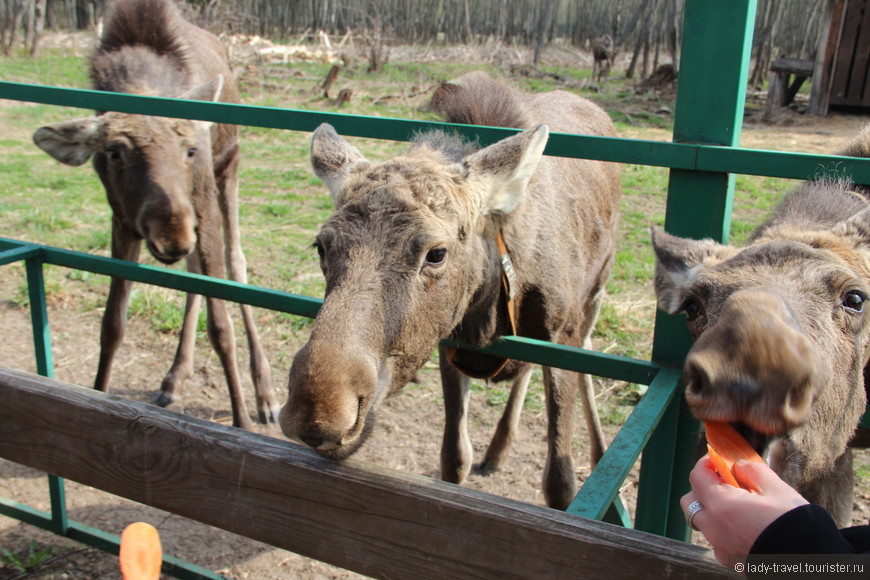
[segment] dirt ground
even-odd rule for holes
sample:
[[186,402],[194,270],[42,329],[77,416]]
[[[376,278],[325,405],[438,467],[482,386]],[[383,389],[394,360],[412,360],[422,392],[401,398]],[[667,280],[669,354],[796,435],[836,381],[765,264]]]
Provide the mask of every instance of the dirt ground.
[[[361,576],[176,516],[135,504],[68,481],[67,496],[71,519],[117,534],[131,521],[144,520],[158,526],[166,553],[235,579],[349,579]],[[374,436],[355,458],[402,471],[437,477],[442,414],[436,366],[431,364],[420,374],[421,384],[411,386],[383,405]],[[516,442],[506,469],[491,476],[472,475],[468,487],[536,504],[544,503],[539,488],[545,454],[546,423],[543,406],[535,406],[523,413],[520,440]],[[115,557],[77,544],[0,515],[0,547],[21,555],[32,539],[39,546],[56,547],[52,562],[41,567],[40,578],[105,579],[119,577]],[[133,320],[114,367],[115,394],[149,402],[173,357],[176,338],[151,331],[143,321]],[[49,307],[57,379],[90,386],[97,363],[100,307],[84,312],[60,300]],[[820,119],[795,116],[776,126],[762,125],[752,114],[747,116],[742,142],[745,147],[827,153],[839,149],[854,132],[863,119],[836,115]],[[178,412],[227,423],[230,411],[219,362],[203,340],[198,344],[195,374],[186,387],[183,399],[172,408]],[[8,299],[23,282],[23,267],[7,266],[0,281],[0,319],[4,334],[0,345],[0,365],[33,371],[29,314]],[[0,459],[0,496],[43,509],[49,509],[45,475]],[[479,397],[472,397],[471,430],[477,456],[481,456],[502,410]],[[296,347],[278,340],[279,328],[265,328],[262,337],[273,365],[273,380],[283,399],[289,364]],[[856,496],[855,523],[866,523],[870,514],[870,497],[865,486]],[[670,135],[660,130],[641,129],[624,132],[622,136],[646,139],[668,140]],[[581,481],[589,474],[589,466],[582,444],[578,444],[578,476]],[[281,438],[277,427],[258,426],[262,433]],[[634,479],[624,489],[627,502],[633,504]],[[23,578],[8,568],[0,568],[0,578]],[[248,380],[248,408],[254,405]],[[585,441],[582,429],[578,426],[577,442]],[[247,359],[241,350],[241,366],[246,369]]]

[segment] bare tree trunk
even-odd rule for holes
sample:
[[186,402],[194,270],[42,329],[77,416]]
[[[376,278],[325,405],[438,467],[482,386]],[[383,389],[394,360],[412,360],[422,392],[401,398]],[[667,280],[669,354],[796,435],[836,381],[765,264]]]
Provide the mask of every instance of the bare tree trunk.
[[498,19],[496,37],[499,41],[503,41],[506,39],[507,31],[508,9],[507,5],[509,0],[500,0],[498,11]]
[[544,7],[539,24],[537,37],[534,51],[533,64],[536,68],[538,65],[541,51],[546,40],[547,33],[552,17],[554,0],[544,0]]
[[642,52],[640,79],[646,79],[649,73],[650,46],[651,26],[645,26],[643,31]]
[[614,10],[612,18],[611,35],[613,39],[618,39],[619,35],[619,29],[622,21],[623,13],[623,0],[617,0],[613,3],[614,5]]
[[758,34],[758,40],[756,44],[756,62],[750,81],[750,86],[761,87],[767,77],[771,61],[773,57],[773,40],[777,33],[783,13],[784,3],[773,0],[766,0],[763,24]]
[[[648,64],[649,38],[650,23],[652,11],[649,0],[645,0],[637,19],[643,19],[643,24],[639,34],[635,41],[635,45],[634,50],[630,64],[626,72],[626,78],[630,79],[633,78],[639,57],[643,50],[643,60],[641,78],[645,77]],[[657,4],[657,1],[652,3]]]
[[7,24],[8,29],[7,42],[3,47],[3,53],[7,56],[11,55],[13,46],[14,46],[18,31],[20,29],[25,8],[25,0],[11,0],[7,6]]
[[469,0],[464,0],[464,4],[465,42],[470,43],[473,39],[470,14],[469,4]]
[[34,24],[30,47],[30,56],[34,58],[38,57],[39,53],[40,43],[44,29],[45,21],[46,4],[47,0],[34,0],[33,23]]
[[646,14],[650,0],[644,0],[643,4],[637,9],[631,22],[627,24],[621,35],[614,39],[617,48],[625,44],[630,36],[632,35],[642,17]]
[[6,49],[7,45],[7,39],[9,31],[9,20],[10,8],[9,4],[10,0],[0,0],[0,55],[9,56]]
[[672,0],[669,5],[669,10],[668,23],[669,27],[668,32],[668,49],[675,72],[679,70],[678,61],[678,49],[680,42],[679,36],[681,16],[678,9],[678,0]]
[[22,18],[24,30],[23,46],[26,50],[30,45],[34,30],[34,0],[24,0],[24,10]]

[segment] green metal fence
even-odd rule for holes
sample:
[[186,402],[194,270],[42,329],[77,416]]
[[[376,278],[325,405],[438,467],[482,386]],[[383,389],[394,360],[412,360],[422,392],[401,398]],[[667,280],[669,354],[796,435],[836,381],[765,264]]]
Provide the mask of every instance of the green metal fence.
[[[695,238],[708,237],[727,243],[736,173],[798,179],[845,176],[861,183],[870,183],[870,160],[830,156],[741,149],[739,143],[756,0],[687,0],[673,143],[558,134],[551,134],[545,154],[670,168],[665,228],[673,234]],[[483,350],[513,358],[650,386],[567,511],[581,516],[608,521],[685,541],[690,536],[677,500],[687,490],[699,425],[688,413],[681,393],[680,368],[690,343],[682,320],[659,312],[656,319],[652,362],[583,350],[512,336]],[[31,85],[0,81],[0,98],[79,108],[165,116],[308,132],[327,121],[343,135],[404,141],[420,130],[447,126],[487,144],[513,134],[515,130],[205,102],[196,102]],[[50,378],[53,374],[48,321],[42,276],[43,264],[53,264],[216,297],[313,318],[322,301],[278,291],[49,247],[0,238],[0,265],[24,260],[28,277],[38,372]],[[67,521],[63,500],[63,480],[51,478],[52,512],[46,513],[0,499],[0,512],[110,551],[117,551],[119,538]],[[633,523],[619,497],[619,489],[638,457],[642,457],[638,499]],[[210,572],[168,557],[163,572],[182,578],[221,578]]]

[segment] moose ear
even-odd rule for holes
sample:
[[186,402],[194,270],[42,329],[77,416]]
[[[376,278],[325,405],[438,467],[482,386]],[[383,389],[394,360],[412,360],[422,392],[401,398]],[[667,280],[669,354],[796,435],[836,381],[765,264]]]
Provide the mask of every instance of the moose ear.
[[548,139],[549,131],[546,125],[539,126],[504,139],[469,156],[463,162],[466,168],[468,181],[475,195],[479,195],[485,212],[507,214],[513,211],[523,198],[528,184],[541,159]]
[[857,248],[867,249],[870,245],[870,207],[862,210],[848,219],[839,223],[832,228],[832,233],[837,236],[851,239],[853,244]]
[[36,145],[61,163],[72,166],[79,166],[85,163],[98,148],[100,141],[100,130],[103,122],[99,117],[93,116],[85,118],[67,121],[39,128],[33,133],[33,140]]
[[339,135],[331,125],[323,123],[312,134],[310,149],[311,164],[315,173],[324,183],[330,192],[336,207],[340,204],[339,195],[342,184],[349,175],[354,167],[362,163],[368,163],[359,150]]
[[[219,102],[224,83],[223,75],[218,75],[214,79],[196,86],[179,95],[178,98],[182,99],[211,102]],[[208,129],[214,124],[210,121],[200,121],[198,120],[193,122],[202,129]]]
[[218,75],[214,79],[196,86],[182,93],[178,98],[182,99],[214,102],[218,102],[222,91],[224,82],[223,75]]
[[651,228],[652,243],[656,258],[655,278],[654,282],[658,305],[663,311],[673,314],[679,311],[685,300],[687,291],[700,272],[736,254],[739,250],[718,243],[710,239],[696,240],[677,237],[669,234],[657,228]]

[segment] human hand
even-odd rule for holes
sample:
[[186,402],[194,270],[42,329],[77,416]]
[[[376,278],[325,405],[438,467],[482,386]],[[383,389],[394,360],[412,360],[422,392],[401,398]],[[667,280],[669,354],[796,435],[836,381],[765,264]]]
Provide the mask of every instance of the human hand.
[[[699,499],[705,507],[695,515],[692,523],[704,536],[713,548],[714,555],[721,564],[731,566],[736,556],[741,562],[745,560],[753,544],[764,529],[780,516],[793,508],[810,503],[765,464],[740,460],[735,465],[733,474],[742,488],[736,488],[722,481],[717,474],[709,456],[705,455],[698,462],[689,477],[692,490],[681,499],[680,503],[684,513],[691,502]],[[757,492],[748,491],[742,487],[754,488]]]

